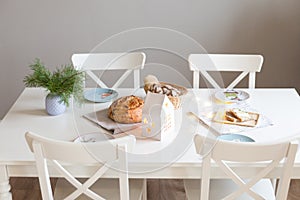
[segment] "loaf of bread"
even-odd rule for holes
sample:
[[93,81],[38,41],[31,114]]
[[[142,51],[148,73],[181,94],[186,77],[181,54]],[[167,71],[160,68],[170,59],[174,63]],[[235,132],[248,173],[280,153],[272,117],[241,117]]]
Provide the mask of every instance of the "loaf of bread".
[[139,97],[132,95],[130,96],[125,96],[118,99],[114,101],[111,105],[108,110],[108,116],[113,120],[119,123],[127,123],[125,124],[132,123],[137,123],[142,121],[142,109],[144,104],[144,100]]

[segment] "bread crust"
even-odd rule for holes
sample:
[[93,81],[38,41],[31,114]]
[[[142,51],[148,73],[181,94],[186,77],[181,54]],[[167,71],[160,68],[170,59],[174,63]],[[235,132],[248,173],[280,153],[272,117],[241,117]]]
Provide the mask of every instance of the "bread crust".
[[249,113],[246,112],[236,108],[237,109],[234,109],[230,110],[230,111],[234,117],[238,119],[239,122],[242,122],[251,120],[251,115],[250,117]]
[[226,110],[225,116],[225,120],[232,122],[236,122],[239,120],[236,118],[235,117],[232,113],[233,112],[227,111]]
[[225,120],[232,122],[243,122],[248,121],[252,119],[250,114],[249,113],[236,108],[228,110],[225,113],[225,117],[224,115]]
[[144,100],[139,97],[132,95],[130,96],[126,96],[119,98],[112,103],[108,110],[108,116],[113,120],[119,123],[127,123],[125,124],[132,123],[136,123],[141,122],[142,118],[142,109],[144,104]]

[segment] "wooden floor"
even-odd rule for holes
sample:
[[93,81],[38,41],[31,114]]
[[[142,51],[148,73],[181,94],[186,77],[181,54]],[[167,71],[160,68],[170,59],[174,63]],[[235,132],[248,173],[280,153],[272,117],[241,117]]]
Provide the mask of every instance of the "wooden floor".
[[[148,200],[185,200],[186,198],[182,180],[148,180],[147,184],[148,194]],[[38,182],[38,178],[11,178],[10,181],[12,188],[11,192],[13,196],[13,200],[42,200],[41,196]],[[288,200],[300,200],[300,180],[292,180],[289,191]],[[52,184],[54,187],[56,182],[54,178],[52,181]]]

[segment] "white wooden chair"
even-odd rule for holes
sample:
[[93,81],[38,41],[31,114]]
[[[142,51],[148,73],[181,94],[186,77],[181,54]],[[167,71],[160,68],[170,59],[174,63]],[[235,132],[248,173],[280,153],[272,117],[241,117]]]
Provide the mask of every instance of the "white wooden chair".
[[[189,63],[190,70],[193,71],[193,88],[199,88],[200,74],[216,89],[224,88],[228,89],[232,89],[245,77],[249,74],[249,82],[248,87],[251,89],[255,88],[255,80],[256,72],[260,72],[263,62],[263,57],[260,55],[250,55],[228,54],[191,54],[188,59]],[[241,74],[226,87],[225,86],[221,87],[216,81],[208,72],[212,71],[216,71],[223,72],[229,71],[236,72],[241,72]]]
[[[72,185],[60,184],[65,188],[55,188],[55,199],[85,199],[88,197],[92,199],[120,199],[122,200],[147,198],[143,195],[145,184],[143,180],[128,180],[127,151],[130,151],[135,143],[135,136],[128,136],[111,141],[113,142],[106,141],[94,143],[78,143],[63,141],[59,141],[43,137],[33,133],[27,132],[25,136],[30,149],[34,153],[43,200],[53,200],[53,196],[49,176],[50,178],[49,170],[54,174],[53,167],[58,175],[68,181]],[[95,167],[91,173],[87,169],[82,177],[88,176],[89,178],[82,183],[82,179],[78,180],[72,174],[71,166],[80,167],[79,168],[84,166]],[[111,168],[115,169],[118,174],[116,180],[99,178]],[[63,193],[70,191],[72,192],[68,195]]]
[[[143,52],[133,52],[131,53],[99,53],[73,54],[71,59],[74,67],[81,70],[85,71],[87,75],[89,75],[100,87],[105,88],[116,88],[120,86],[133,71],[134,77],[134,88],[140,88],[140,69],[144,68],[146,56]],[[121,77],[115,82],[113,86],[109,87],[93,72],[98,71],[105,71],[107,70],[121,70],[125,71]]]
[[[298,142],[285,142],[273,144],[246,143],[232,142],[217,140],[214,146],[209,153],[203,156],[202,169],[200,173],[202,178],[200,184],[200,180],[188,179],[184,180],[185,187],[188,199],[206,200],[209,199],[215,200],[222,199],[244,199],[265,199],[269,200],[273,199],[280,200],[286,200],[290,183],[291,172],[298,146]],[[235,162],[241,164],[247,169],[247,167],[256,166],[254,165],[259,162],[266,162],[266,167],[261,169],[261,171],[258,170],[253,177],[245,177],[229,166],[234,166]],[[279,178],[279,183],[276,189],[276,197],[275,195],[275,191],[269,179],[265,178],[271,171],[282,164],[282,168]],[[210,179],[211,165],[217,165],[228,177],[228,179]],[[202,146],[206,140],[203,136],[196,135],[194,141],[197,153],[200,154]]]

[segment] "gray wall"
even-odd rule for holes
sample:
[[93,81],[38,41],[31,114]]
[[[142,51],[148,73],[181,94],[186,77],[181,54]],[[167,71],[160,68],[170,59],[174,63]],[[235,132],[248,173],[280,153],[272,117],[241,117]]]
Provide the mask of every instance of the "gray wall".
[[[225,1],[215,0],[184,0],[180,1],[168,0],[163,1],[159,0],[148,1],[144,0],[112,0],[108,1],[100,0],[90,0],[86,1],[70,0],[61,1],[55,0],[51,1],[29,0],[25,1],[9,0],[0,0],[0,65],[1,69],[0,90],[1,94],[0,109],[0,118],[4,116],[24,87],[22,81],[25,75],[29,73],[28,65],[36,58],[40,58],[46,65],[52,68],[70,62],[71,55],[76,52],[88,52],[98,44],[114,34],[133,28],[153,26],[173,29],[186,34],[193,38],[199,43],[210,53],[257,53],[264,55],[265,61],[262,71],[257,77],[257,87],[295,87],[300,90],[299,70],[300,56],[300,0],[229,0]],[[172,67],[181,73],[191,82],[191,76],[186,61],[181,59],[175,59],[171,56],[148,51],[148,62],[161,63]],[[170,79],[169,75],[164,71],[160,78]],[[118,45],[110,47],[110,51],[119,50]],[[145,67],[149,69],[154,66],[149,65]]]

